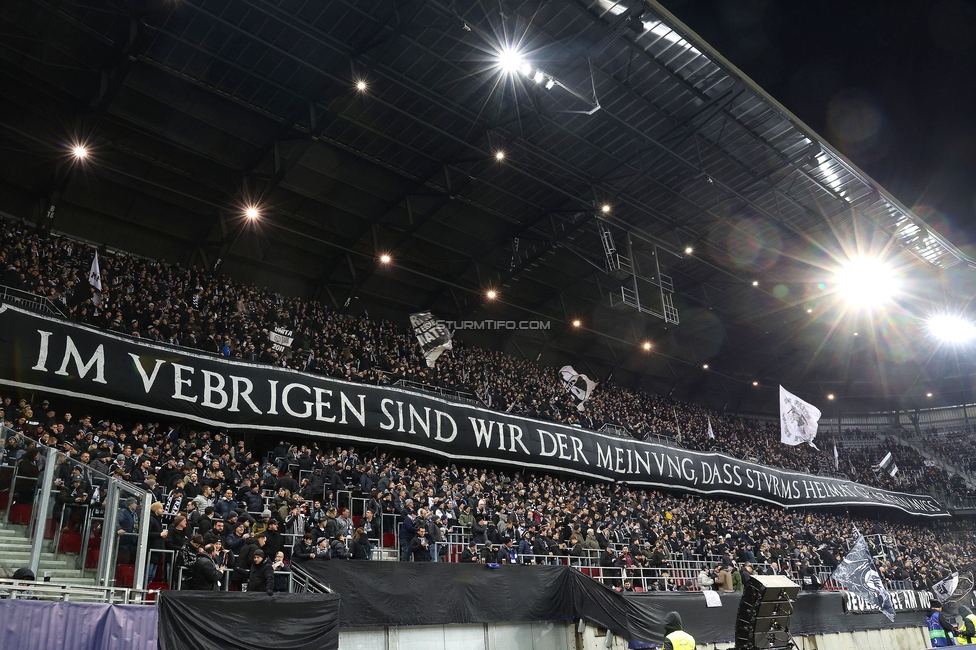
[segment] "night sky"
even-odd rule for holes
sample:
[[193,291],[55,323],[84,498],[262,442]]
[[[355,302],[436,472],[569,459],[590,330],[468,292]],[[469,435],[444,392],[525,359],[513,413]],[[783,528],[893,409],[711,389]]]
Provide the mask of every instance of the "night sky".
[[899,0],[662,0],[662,4],[753,80],[958,247],[976,258],[976,2],[960,0],[906,2]]

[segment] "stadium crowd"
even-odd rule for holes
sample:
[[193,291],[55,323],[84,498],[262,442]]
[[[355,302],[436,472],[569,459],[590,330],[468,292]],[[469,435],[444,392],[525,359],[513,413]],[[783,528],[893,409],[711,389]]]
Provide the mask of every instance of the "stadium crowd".
[[[202,431],[190,425],[164,425],[138,418],[126,422],[98,420],[86,411],[76,416],[43,399],[35,406],[7,395],[2,398],[3,421],[10,427],[1,464],[16,467],[20,477],[41,476],[44,460],[35,443],[55,447],[79,463],[61,463],[57,470],[56,508],[69,510],[76,504],[88,505],[93,513],[106,506],[95,475],[112,475],[151,493],[154,503],[149,524],[149,548],[172,551],[176,566],[187,566],[189,585],[211,589],[226,569],[233,584],[247,584],[249,589],[274,589],[292,558],[368,560],[385,533],[398,532],[401,560],[442,560],[453,547],[452,561],[541,562],[562,560],[611,570],[649,568],[662,573],[684,561],[710,561],[716,568],[694,582],[667,578],[647,584],[649,589],[739,588],[743,572],[786,572],[800,579],[815,566],[834,567],[845,552],[857,528],[871,538],[884,578],[924,586],[970,564],[975,549],[968,536],[955,543],[947,533],[958,524],[881,522],[823,510],[788,510],[747,501],[732,501],[481,467],[466,467],[308,442],[282,443],[262,459],[225,433]],[[130,536],[138,529],[133,498],[114,517],[118,533]],[[362,500],[362,515],[351,517],[347,500],[335,506],[341,489]],[[36,485],[28,481],[15,485],[14,502],[31,502]],[[163,559],[151,554],[151,577]]]
[[[499,352],[468,347],[455,338],[454,350],[439,357],[436,368],[428,368],[410,331],[404,326],[371,318],[365,312],[357,316],[343,315],[319,303],[299,300],[202,272],[121,253],[101,256],[102,296],[98,296],[87,280],[95,249],[70,239],[35,233],[24,222],[12,223],[0,219],[0,284],[46,297],[60,306],[74,320],[116,332],[253,362],[274,364],[357,382],[385,384],[401,379],[474,395],[490,408],[595,429],[609,424],[625,428],[633,437],[664,436],[687,448],[716,450],[770,465],[814,473],[836,470],[828,445],[787,447],[778,443],[777,423],[715,413],[701,406],[643,392],[629,392],[609,382],[601,382],[580,411],[574,398],[564,389],[554,368],[542,368]],[[863,462],[863,453],[846,454],[838,470],[854,480],[886,488],[895,484]],[[896,488],[905,491],[949,488],[949,476],[934,470],[902,477]],[[279,351],[269,335],[277,325],[295,333],[292,347]],[[716,438],[706,435],[710,422]],[[922,463],[905,459],[905,466]]]

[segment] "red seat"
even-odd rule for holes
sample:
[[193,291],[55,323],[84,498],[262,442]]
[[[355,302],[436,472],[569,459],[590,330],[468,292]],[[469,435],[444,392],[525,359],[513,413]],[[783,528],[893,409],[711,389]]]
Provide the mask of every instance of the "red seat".
[[[147,587],[147,590],[154,591],[170,590],[169,584],[165,582],[150,582]],[[147,594],[146,600],[150,602],[154,602],[155,600],[156,594]]]
[[382,539],[382,547],[395,547],[396,543],[395,535],[392,533],[384,533]]
[[634,590],[637,593],[642,593],[645,591],[644,588],[639,587],[635,587]]
[[115,579],[115,587],[131,587],[134,583],[134,576],[135,564],[122,564],[117,567]]
[[353,527],[355,528],[359,527],[359,524],[363,517],[361,516],[353,516],[352,519],[353,523]]
[[52,518],[48,518],[45,524],[45,529],[44,538],[50,540],[54,539],[58,523],[57,521]]
[[100,553],[100,549],[97,545],[95,548],[90,547],[87,552],[85,563],[85,569],[97,569],[99,560]]
[[58,550],[59,553],[79,554],[81,550],[82,537],[80,533],[63,533],[60,540]]
[[23,524],[29,524],[30,522],[32,511],[32,504],[14,504],[10,509],[8,523]]
[[2,491],[0,494],[0,509],[6,509],[8,503],[9,497],[9,491]]

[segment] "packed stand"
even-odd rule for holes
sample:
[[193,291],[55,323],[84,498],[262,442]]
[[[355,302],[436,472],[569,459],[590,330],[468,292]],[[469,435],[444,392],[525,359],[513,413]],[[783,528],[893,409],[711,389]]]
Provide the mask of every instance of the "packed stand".
[[[760,504],[630,488],[624,485],[568,480],[546,475],[421,461],[383,453],[378,456],[312,442],[280,443],[264,460],[226,433],[202,431],[192,426],[97,419],[86,411],[76,417],[44,400],[35,406],[8,395],[2,398],[2,418],[10,433],[3,450],[2,465],[16,468],[20,476],[40,476],[44,457],[37,445],[53,446],[79,462],[59,466],[56,509],[89,503],[92,513],[104,508],[104,490],[94,489],[92,472],[113,476],[153,495],[149,525],[149,578],[166,575],[190,588],[286,589],[290,561],[369,560],[381,545],[396,546],[400,560],[508,563],[567,563],[585,568],[619,588],[666,589],[739,588],[745,573],[778,572],[819,581],[847,550],[856,524],[874,543],[882,574],[891,581],[927,584],[970,563],[974,549],[968,535],[951,542],[943,538],[948,524],[907,525],[855,519],[831,511],[790,511]],[[134,498],[109,517],[121,535],[132,535],[139,529]],[[18,482],[12,502],[31,502],[35,485]],[[706,561],[715,566],[692,580],[677,569]]]

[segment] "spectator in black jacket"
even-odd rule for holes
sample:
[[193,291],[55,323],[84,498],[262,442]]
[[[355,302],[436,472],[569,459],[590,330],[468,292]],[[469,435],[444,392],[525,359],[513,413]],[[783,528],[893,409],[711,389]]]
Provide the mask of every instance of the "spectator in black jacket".
[[268,522],[268,529],[263,533],[266,537],[266,543],[263,547],[265,554],[270,557],[274,557],[278,552],[284,550],[284,539],[282,535],[279,531],[279,523],[277,519],[273,518]]
[[214,560],[215,552],[215,548],[213,544],[208,544],[203,548],[203,552],[198,554],[197,558],[193,566],[191,583],[189,588],[195,590],[213,591],[217,589],[219,583],[221,578],[221,573],[218,569]]
[[274,571],[271,562],[267,561],[264,550],[258,549],[254,552],[249,572],[247,586],[248,591],[257,593],[263,591],[270,595],[274,593]]
[[417,528],[417,534],[410,543],[409,552],[415,562],[427,562],[431,561],[430,546],[426,533],[426,527],[422,525]]
[[155,578],[158,566],[163,562],[164,554],[160,552],[166,550],[166,541],[169,534],[169,531],[163,529],[162,517],[163,511],[163,503],[156,502],[151,505],[151,511],[149,521],[148,544],[148,552],[149,550],[147,573],[145,583],[147,584]]
[[312,533],[305,533],[302,538],[295,543],[292,553],[292,558],[309,559],[313,559],[316,557],[315,546]]
[[371,559],[372,548],[364,529],[358,526],[353,534],[351,545],[351,559],[356,560],[367,560]]

